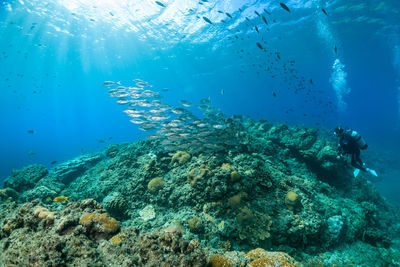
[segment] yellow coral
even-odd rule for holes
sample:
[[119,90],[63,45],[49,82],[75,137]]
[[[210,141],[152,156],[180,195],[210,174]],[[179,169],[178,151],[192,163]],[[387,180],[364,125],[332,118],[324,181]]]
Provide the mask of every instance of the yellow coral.
[[148,189],[150,192],[154,192],[160,189],[165,186],[165,182],[162,177],[155,177],[157,178],[153,178],[148,184]]
[[178,162],[180,164],[186,163],[190,158],[191,157],[189,153],[182,151],[178,151],[172,156],[171,163]]
[[286,267],[294,267],[297,262],[290,256],[286,253],[282,252],[268,252],[261,248],[258,248],[250,251],[245,255],[247,259],[252,260],[248,265],[250,267],[271,267],[275,266]]
[[227,170],[227,171],[231,170],[232,166],[231,168],[231,165],[227,163],[223,163],[221,167],[222,170]]
[[85,215],[80,219],[80,224],[84,225],[82,226],[87,226],[93,223],[97,223],[101,225],[102,229],[103,232],[108,233],[112,233],[116,232],[119,228],[119,225],[117,221],[106,213],[93,212]]
[[233,262],[230,259],[223,255],[219,254],[211,256],[210,261],[210,263],[211,267],[233,267],[235,266]]
[[117,234],[119,235],[116,235],[111,238],[111,243],[116,246],[117,246],[122,243],[125,239],[125,235],[121,234]]
[[285,201],[285,203],[287,207],[289,210],[293,210],[297,205],[299,200],[299,197],[297,193],[290,191],[286,194]]

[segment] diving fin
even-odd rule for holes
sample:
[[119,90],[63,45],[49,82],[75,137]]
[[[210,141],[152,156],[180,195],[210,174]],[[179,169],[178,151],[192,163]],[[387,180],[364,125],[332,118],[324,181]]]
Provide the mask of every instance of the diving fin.
[[353,172],[354,177],[357,177],[360,172],[360,171],[361,170],[356,168]]
[[378,175],[375,170],[374,170],[367,168],[366,169],[368,172],[376,177],[378,177]]

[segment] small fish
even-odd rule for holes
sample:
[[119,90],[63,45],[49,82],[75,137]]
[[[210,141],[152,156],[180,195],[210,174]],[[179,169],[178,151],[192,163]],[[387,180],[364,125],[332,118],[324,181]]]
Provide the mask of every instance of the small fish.
[[274,91],[273,93],[273,97],[277,97],[277,95]]
[[62,196],[57,196],[59,197],[55,197],[53,200],[53,202],[59,203],[63,202],[67,202],[68,201],[68,197]]
[[109,14],[112,16],[114,16],[114,15],[110,10]]
[[259,48],[263,51],[266,51],[264,47],[258,42],[256,44],[258,48]]
[[335,54],[337,54],[337,48],[335,44],[334,49]]
[[53,165],[57,163],[57,161],[51,161],[53,162],[49,163]]
[[268,23],[265,17],[263,16],[261,16],[262,20],[264,21],[267,26],[268,24]]
[[250,21],[248,17],[246,17],[244,18],[248,21]]
[[102,86],[105,87],[109,87],[117,85],[121,85],[120,81],[116,82],[112,81],[106,81],[102,83]]
[[165,8],[166,6],[166,5],[158,1],[155,1],[156,4],[160,6]]
[[199,101],[201,104],[207,104],[211,102],[210,98],[204,98]]
[[192,103],[188,101],[184,100],[180,100],[179,102],[184,106],[187,107],[191,107],[192,105]]
[[217,11],[218,13],[223,14],[223,11],[219,11],[221,10]]
[[224,89],[221,89],[221,95],[224,95]]
[[325,9],[323,8],[321,8],[322,11],[327,17],[328,15]]
[[258,16],[260,16],[260,14],[256,11],[253,12]]
[[211,22],[211,20],[204,16],[203,17],[202,16],[203,20],[210,24],[213,24],[213,22]]
[[259,30],[257,26],[255,26],[255,30],[256,30],[258,34],[259,32]]
[[230,18],[233,18],[230,13],[226,12],[225,14]]
[[280,3],[280,6],[284,9],[290,13],[290,9],[283,3]]
[[313,81],[311,77],[310,80],[309,80],[311,85],[313,85]]
[[30,156],[34,156],[35,154],[35,152],[31,151],[29,151],[28,154]]
[[34,134],[36,132],[33,130],[28,130],[27,133],[30,134]]
[[269,13],[265,8],[264,11],[264,12],[269,15],[271,15],[270,11]]
[[98,140],[98,143],[105,143],[105,141],[103,140]]

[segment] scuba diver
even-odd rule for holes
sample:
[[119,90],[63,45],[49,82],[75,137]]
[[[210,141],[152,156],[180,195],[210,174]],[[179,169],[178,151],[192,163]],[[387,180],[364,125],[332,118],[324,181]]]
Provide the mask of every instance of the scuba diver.
[[339,151],[339,156],[337,157],[342,157],[347,154],[351,154],[351,165],[356,168],[353,173],[356,178],[361,170],[367,172],[368,172],[377,177],[378,176],[375,170],[370,169],[365,166],[360,157],[360,150],[365,150],[368,146],[368,145],[359,133],[351,129],[344,129],[339,126],[334,129],[335,136],[339,137],[339,143],[338,147]]

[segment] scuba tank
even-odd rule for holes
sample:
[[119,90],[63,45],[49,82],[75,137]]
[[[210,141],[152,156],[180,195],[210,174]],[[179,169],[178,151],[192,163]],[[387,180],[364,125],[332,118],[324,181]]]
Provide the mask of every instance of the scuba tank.
[[351,138],[355,141],[359,148],[362,150],[366,149],[368,146],[368,145],[362,136],[357,132],[353,130],[352,129],[351,135],[350,133]]

